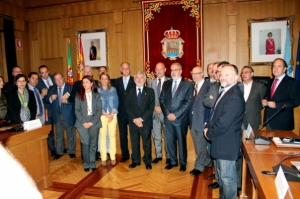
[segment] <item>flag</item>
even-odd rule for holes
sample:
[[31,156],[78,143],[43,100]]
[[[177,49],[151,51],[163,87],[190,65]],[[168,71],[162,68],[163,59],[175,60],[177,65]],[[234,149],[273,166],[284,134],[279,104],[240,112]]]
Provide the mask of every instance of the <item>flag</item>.
[[83,76],[84,60],[83,48],[82,45],[81,36],[79,33],[78,37],[77,48],[78,49],[77,56],[77,80],[81,80]]
[[299,84],[300,87],[300,32],[299,30],[298,43],[297,51],[296,62],[296,68],[295,77]]
[[293,76],[293,69],[291,65],[292,56],[291,55],[290,35],[290,31],[289,24],[287,24],[286,30],[286,34],[285,51],[284,60],[285,60],[288,66],[287,71],[287,75],[291,77]]
[[71,50],[70,43],[68,43],[68,55],[67,70],[67,83],[73,85],[74,83],[73,75],[72,66]]

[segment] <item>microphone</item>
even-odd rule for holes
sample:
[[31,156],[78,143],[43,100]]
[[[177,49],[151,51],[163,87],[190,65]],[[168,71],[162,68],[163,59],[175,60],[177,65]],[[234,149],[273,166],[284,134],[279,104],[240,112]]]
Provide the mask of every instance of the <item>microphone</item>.
[[[258,145],[270,145],[271,142],[270,139],[267,138],[263,136],[259,135],[255,135],[254,139],[254,143]],[[263,123],[259,129],[260,130],[264,127],[265,127],[267,123],[268,123],[280,112],[286,107],[286,104],[285,104],[277,111],[269,118]]]
[[16,118],[20,120],[20,124],[22,124],[20,126],[16,126],[12,128],[14,131],[22,131],[23,129],[23,122],[20,117],[20,116],[17,115],[11,108],[11,107],[6,104],[4,99],[3,96],[1,97],[3,105],[7,107],[13,114]]
[[290,181],[295,181],[300,182],[300,173],[299,171],[284,165],[282,165],[283,161],[286,161],[284,160],[296,157],[300,157],[300,153],[295,153],[290,155],[289,155],[285,157],[281,160],[279,164],[273,167],[273,171],[277,174],[279,169],[279,167],[281,167],[284,173],[287,180]]

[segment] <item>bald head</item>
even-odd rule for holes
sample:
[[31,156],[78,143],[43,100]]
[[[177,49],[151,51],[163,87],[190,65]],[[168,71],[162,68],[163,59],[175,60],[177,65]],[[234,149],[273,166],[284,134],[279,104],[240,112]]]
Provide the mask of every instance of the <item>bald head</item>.
[[166,69],[164,63],[160,62],[156,64],[155,71],[158,79],[159,78],[163,78],[165,75]]
[[204,76],[204,72],[202,68],[198,67],[194,67],[191,72],[192,78],[195,83],[199,83],[202,79],[203,81]]

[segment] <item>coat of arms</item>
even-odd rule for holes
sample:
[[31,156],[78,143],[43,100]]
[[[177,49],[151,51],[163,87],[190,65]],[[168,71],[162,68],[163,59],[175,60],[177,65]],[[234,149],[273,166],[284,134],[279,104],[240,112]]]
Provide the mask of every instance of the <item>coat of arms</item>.
[[184,54],[183,50],[183,46],[184,40],[178,36],[180,35],[180,30],[173,30],[173,28],[171,28],[171,29],[164,32],[165,37],[163,39],[161,42],[162,44],[162,55],[164,58],[168,58],[167,57],[171,60],[176,60],[178,56],[180,59],[183,55]]

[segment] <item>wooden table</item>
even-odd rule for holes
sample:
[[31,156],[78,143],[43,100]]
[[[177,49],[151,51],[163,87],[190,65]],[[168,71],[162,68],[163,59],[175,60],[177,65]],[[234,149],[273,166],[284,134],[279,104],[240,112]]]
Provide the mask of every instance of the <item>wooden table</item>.
[[[242,189],[241,193],[240,198],[249,198],[246,194],[246,189],[247,167],[251,175],[252,180],[255,187],[255,190],[252,198],[256,198],[256,193],[260,199],[268,198],[277,198],[277,193],[275,185],[275,175],[270,176],[262,174],[261,171],[272,171],[272,167],[276,165],[280,162],[282,158],[288,155],[292,154],[296,152],[300,152],[300,150],[295,148],[277,148],[271,141],[271,145],[256,145],[250,141],[246,141],[243,135],[242,148],[243,153],[244,157],[243,160]],[[254,133],[267,137],[299,137],[292,132],[288,131],[260,131]],[[294,198],[300,198],[300,183],[296,182],[288,181],[292,193]],[[290,160],[287,160],[282,163],[287,166],[290,166]],[[294,159],[300,161],[300,158],[296,159]]]
[[39,190],[41,190],[49,187],[52,185],[52,181],[50,171],[48,149],[47,141],[48,135],[51,129],[51,125],[45,125],[40,128],[28,131],[14,132],[4,132],[0,133],[0,139],[4,145],[9,148],[9,149],[15,157],[25,167],[27,171],[35,181]]

